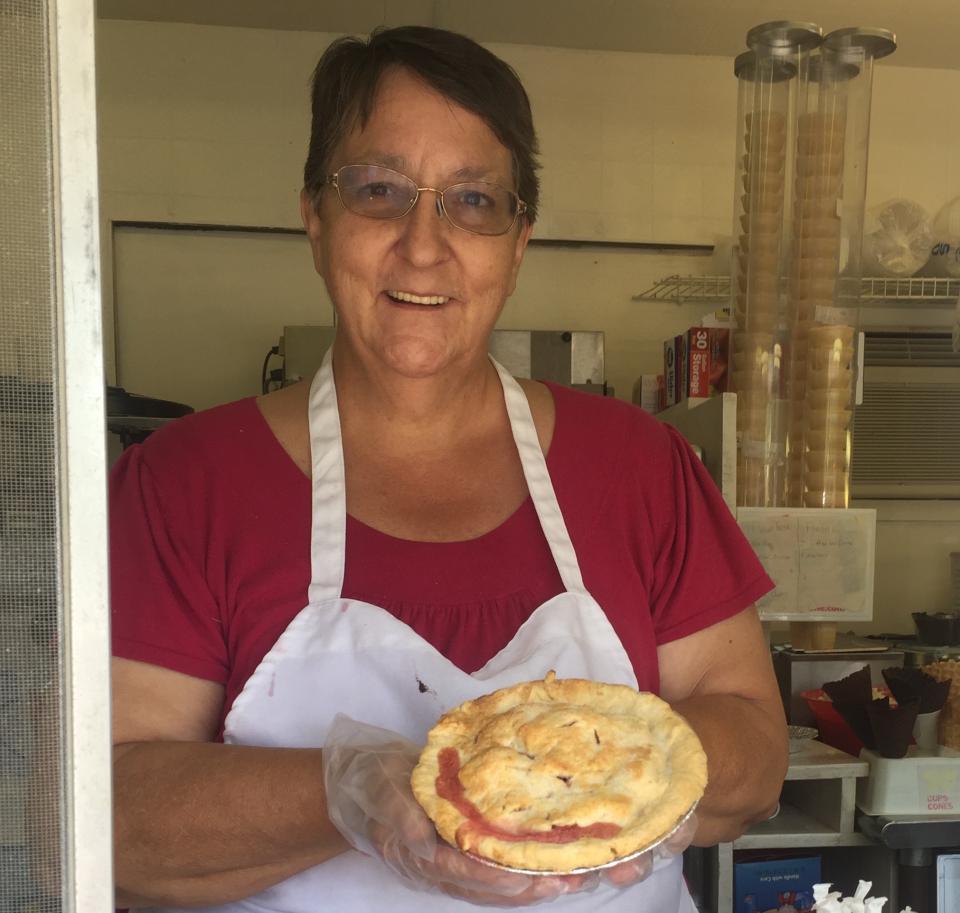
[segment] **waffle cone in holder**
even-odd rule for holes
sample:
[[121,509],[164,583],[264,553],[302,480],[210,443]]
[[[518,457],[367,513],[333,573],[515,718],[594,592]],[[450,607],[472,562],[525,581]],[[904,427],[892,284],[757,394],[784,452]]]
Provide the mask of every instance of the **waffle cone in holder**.
[[824,683],[822,687],[833,703],[835,709],[850,727],[865,747],[872,749],[876,747],[874,736],[866,708],[872,699],[872,684],[869,666],[863,667],[840,680]]
[[919,714],[925,714],[942,710],[950,693],[951,679],[940,681],[918,668],[907,668],[893,667],[882,670],[883,677],[898,704],[904,704],[914,700],[919,700]]
[[905,756],[913,737],[913,731],[919,708],[919,698],[906,703],[892,706],[888,698],[883,698],[871,701],[865,708],[874,736],[876,749],[884,758],[901,758]]
[[838,701],[834,700],[832,705],[866,748],[873,749],[877,748],[870,719],[867,712],[869,702],[865,703]]
[[953,684],[949,690],[939,720],[939,743],[950,748],[960,750],[960,661],[954,660],[947,660],[929,664],[923,667],[923,671],[939,682],[949,682]]
[[822,687],[834,703],[859,704],[864,704],[872,700],[872,682],[869,666],[863,667],[840,680],[824,683]]

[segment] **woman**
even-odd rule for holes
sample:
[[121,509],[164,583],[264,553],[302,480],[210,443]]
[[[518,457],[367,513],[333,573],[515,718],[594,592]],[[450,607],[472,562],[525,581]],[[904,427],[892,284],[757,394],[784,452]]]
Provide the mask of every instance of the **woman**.
[[314,75],[313,126],[301,208],[315,263],[337,309],[338,337],[313,381],[176,422],[124,455],[113,477],[115,795],[118,900],[129,905],[278,911],[463,910],[490,903],[517,906],[548,899],[560,910],[690,910],[677,859],[621,868],[604,880],[533,878],[490,870],[441,845],[413,802],[406,782],[417,746],[442,712],[460,701],[549,671],[658,690],[696,729],[708,755],[711,783],[698,811],[697,843],[730,839],[774,807],[785,767],[785,725],[753,603],[770,585],[711,483],[679,437],[625,404],[507,377],[486,357],[488,337],[514,285],[536,214],[535,138],[526,95],[510,68],[462,35],[405,27],[333,44]]

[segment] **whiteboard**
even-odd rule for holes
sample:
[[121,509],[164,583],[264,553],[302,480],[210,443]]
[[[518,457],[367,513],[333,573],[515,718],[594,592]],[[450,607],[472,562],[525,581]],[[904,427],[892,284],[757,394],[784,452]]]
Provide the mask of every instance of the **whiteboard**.
[[873,615],[876,511],[871,509],[777,508],[741,508],[737,510],[738,523],[777,588],[756,603],[763,620],[825,620],[870,621]]

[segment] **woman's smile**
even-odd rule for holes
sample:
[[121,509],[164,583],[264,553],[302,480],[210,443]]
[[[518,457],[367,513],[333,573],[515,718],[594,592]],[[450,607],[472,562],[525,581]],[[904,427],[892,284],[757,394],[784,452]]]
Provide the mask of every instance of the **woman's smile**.
[[385,295],[397,304],[410,304],[420,306],[438,307],[445,304],[450,300],[450,296],[435,294],[419,294],[412,292],[397,290],[388,290]]

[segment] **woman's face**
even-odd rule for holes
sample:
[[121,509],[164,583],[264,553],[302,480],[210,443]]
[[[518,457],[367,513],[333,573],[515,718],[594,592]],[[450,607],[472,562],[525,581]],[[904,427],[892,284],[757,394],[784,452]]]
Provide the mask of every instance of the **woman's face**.
[[[317,270],[323,277],[338,314],[338,333],[363,360],[372,358],[406,377],[426,377],[456,366],[465,367],[485,354],[489,335],[508,296],[512,293],[530,229],[522,217],[505,236],[485,236],[464,232],[437,215],[436,194],[423,191],[412,211],[398,220],[379,220],[351,213],[341,205],[335,189],[326,187],[316,209],[304,198],[301,207]],[[461,181],[486,180],[514,189],[510,154],[482,119],[445,98],[405,70],[397,69],[383,77],[371,118],[363,129],[348,135],[335,150],[329,168],[330,173],[347,164],[382,164],[408,175],[419,185],[442,189]]]

